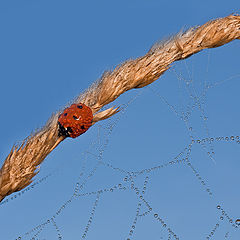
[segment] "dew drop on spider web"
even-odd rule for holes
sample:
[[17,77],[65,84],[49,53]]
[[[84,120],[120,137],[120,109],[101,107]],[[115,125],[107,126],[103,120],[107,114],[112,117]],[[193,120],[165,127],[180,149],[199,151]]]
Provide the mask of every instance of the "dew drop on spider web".
[[235,223],[239,226],[240,226],[240,219],[236,219]]

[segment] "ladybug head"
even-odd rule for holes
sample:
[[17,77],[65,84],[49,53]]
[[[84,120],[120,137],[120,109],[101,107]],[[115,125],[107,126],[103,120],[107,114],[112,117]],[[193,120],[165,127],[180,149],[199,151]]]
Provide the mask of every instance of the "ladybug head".
[[65,109],[58,119],[58,124],[59,136],[63,136],[68,137],[75,138],[82,134],[88,130],[92,124],[93,115],[92,112],[91,108],[82,103],[78,104],[73,104],[69,107]]

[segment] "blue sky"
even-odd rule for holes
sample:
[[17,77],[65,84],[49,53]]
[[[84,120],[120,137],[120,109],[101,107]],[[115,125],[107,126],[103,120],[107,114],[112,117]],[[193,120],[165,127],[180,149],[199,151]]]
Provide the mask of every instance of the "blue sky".
[[[240,231],[231,225],[240,217],[239,163],[240,151],[236,136],[240,135],[238,103],[240,84],[239,56],[240,52],[239,40],[222,47],[203,51],[182,62],[177,63],[157,81],[148,87],[127,92],[116,101],[118,105],[127,104],[126,110],[109,120],[96,124],[88,132],[76,139],[67,139],[46,158],[36,179],[34,186],[0,206],[1,218],[1,239],[41,239],[117,239],[174,239],[174,233],[180,240],[204,239],[213,232],[211,239],[239,239]],[[43,126],[52,113],[62,108],[85,89],[105,71],[130,58],[134,58],[144,55],[154,43],[191,26],[200,25],[211,19],[228,15],[239,10],[238,0],[222,1],[178,1],[172,2],[152,0],[112,1],[52,1],[0,1],[0,65],[1,93],[0,97],[1,115],[0,162],[3,163],[13,144],[20,142],[34,130]],[[190,162],[169,163],[184,150],[179,160],[186,157],[185,148],[189,148],[191,141],[190,135],[194,140],[189,157]],[[77,182],[84,185],[79,192],[80,196],[66,205],[59,215],[55,213],[71,198]],[[125,179],[127,173],[144,171],[134,177],[134,185],[138,190],[131,189],[131,181]],[[213,137],[213,142],[197,143],[197,140]],[[45,223],[44,227],[38,234],[37,226]],[[108,124],[114,124],[113,131],[109,133]],[[203,94],[205,85],[213,86]],[[199,98],[197,103],[189,94]],[[189,116],[182,121],[182,113]],[[97,164],[102,153],[101,165]],[[146,170],[164,165],[159,169]],[[85,232],[89,219],[91,223]],[[221,136],[225,140],[216,140]],[[134,224],[137,212],[139,216]],[[160,219],[168,226],[163,226]],[[102,190],[98,198],[97,192]],[[213,157],[209,157],[208,151]]]

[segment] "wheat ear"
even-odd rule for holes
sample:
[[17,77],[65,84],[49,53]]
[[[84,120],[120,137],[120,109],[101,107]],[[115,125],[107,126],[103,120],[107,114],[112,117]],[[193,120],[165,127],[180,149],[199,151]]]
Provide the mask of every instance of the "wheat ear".
[[[117,67],[112,71],[105,72],[101,79],[92,84],[88,89],[75,100],[75,103],[84,103],[92,109],[94,115],[93,124],[99,121],[110,117],[120,110],[117,108],[110,108],[104,111],[100,111],[102,107],[112,102],[122,94],[127,91],[134,88],[141,88],[157,80],[166,70],[170,68],[170,64],[176,61],[184,59],[204,49],[218,47],[236,39],[240,39],[240,15],[231,15],[226,17],[210,21],[203,25],[189,29],[185,32],[181,32],[168,40],[154,45],[144,56],[136,59],[127,61]],[[59,143],[65,139],[63,136],[59,137],[57,121],[60,111],[54,115],[42,129],[30,136],[19,146],[14,146],[5,161],[0,171],[0,201],[8,195],[24,188],[30,184],[33,178],[38,172],[38,168],[41,163],[46,157]]]

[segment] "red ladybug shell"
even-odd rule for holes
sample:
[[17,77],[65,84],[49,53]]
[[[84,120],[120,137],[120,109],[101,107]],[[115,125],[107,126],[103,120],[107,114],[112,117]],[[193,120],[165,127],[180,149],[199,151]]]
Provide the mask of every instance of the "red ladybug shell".
[[59,136],[63,136],[68,137],[75,138],[82,134],[88,130],[92,124],[93,115],[92,112],[91,108],[82,103],[78,104],[73,104],[69,107],[65,109],[58,119],[59,131]]

